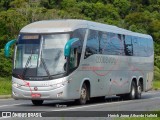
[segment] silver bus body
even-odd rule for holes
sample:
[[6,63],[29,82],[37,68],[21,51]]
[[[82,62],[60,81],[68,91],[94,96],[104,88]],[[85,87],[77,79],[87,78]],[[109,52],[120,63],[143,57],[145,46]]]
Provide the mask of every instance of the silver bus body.
[[[84,29],[85,32],[81,51],[80,56],[79,64],[77,65],[73,64],[76,66],[74,70],[65,76],[52,78],[48,79],[49,77],[44,80],[40,78],[41,76],[24,79],[22,75],[12,76],[12,94],[13,98],[18,99],[43,100],[56,99],[60,100],[73,99],[79,99],[81,96],[81,90],[84,83],[86,83],[89,98],[95,97],[117,95],[121,96],[130,93],[131,91],[132,82],[134,81],[138,90],[138,84],[141,83],[141,91],[146,91],[150,90],[152,86],[153,74],[154,52],[152,36],[148,35],[137,33],[114,26],[83,20],[74,20],[51,20],[35,22],[30,24],[26,26],[20,31],[20,36],[21,34],[28,35],[38,35],[36,34],[43,36],[39,39],[48,38],[44,35],[67,33],[69,33],[79,29]],[[15,51],[14,64],[14,70],[17,63],[17,49],[21,49],[16,47]],[[25,63],[21,66],[26,66],[27,72],[30,70],[26,63],[29,55],[25,54]],[[98,39],[98,48],[95,40],[89,39],[89,35],[93,39]],[[48,43],[40,43],[40,49],[47,44]],[[32,61],[31,68],[37,65],[37,63]],[[37,60],[39,60],[38,56],[41,56],[41,52],[37,54]],[[49,68],[49,66],[46,59],[44,58],[45,63]],[[72,58],[76,59],[76,53],[74,53]],[[33,59],[33,56],[36,56],[34,52],[30,59]],[[56,64],[61,66],[61,64],[57,62]],[[45,74],[47,74],[46,70],[43,70]],[[57,47],[52,45],[48,47]],[[89,50],[87,52],[87,45],[88,47]],[[49,73],[52,70],[48,69]],[[48,53],[47,55],[53,55]]]

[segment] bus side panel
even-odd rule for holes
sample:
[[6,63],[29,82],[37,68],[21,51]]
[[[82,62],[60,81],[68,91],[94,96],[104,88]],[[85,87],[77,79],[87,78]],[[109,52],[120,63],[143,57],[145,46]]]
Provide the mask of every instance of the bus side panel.
[[142,79],[143,81],[143,91],[147,91],[147,90],[151,89],[152,85],[153,75],[153,56],[147,57],[139,57],[133,56],[131,60],[130,61],[130,70],[132,71],[132,75],[137,77],[135,77],[137,81],[138,84],[139,79]]
[[123,57],[116,56],[110,55],[111,56],[103,55],[97,55],[97,54],[90,56],[83,60],[82,68],[84,73],[83,76],[85,76],[89,78],[91,82],[91,97],[110,95],[116,94],[127,93],[129,92],[129,80],[131,79],[130,74],[132,74],[131,71],[128,71],[128,67],[126,66],[126,62],[123,61],[127,60]]
[[147,76],[147,80],[148,80],[146,88],[146,92],[147,91],[149,90],[153,88],[152,87],[153,75],[153,71],[148,71]]
[[78,99],[80,97],[80,93],[81,85],[83,81],[84,77],[83,71],[79,71],[79,68],[78,68],[73,72],[69,75],[68,83],[69,81],[68,88],[68,92],[69,98],[74,99]]

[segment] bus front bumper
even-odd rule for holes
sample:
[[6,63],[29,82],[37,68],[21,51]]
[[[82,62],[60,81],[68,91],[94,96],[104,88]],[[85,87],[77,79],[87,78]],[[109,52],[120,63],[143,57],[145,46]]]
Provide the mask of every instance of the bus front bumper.
[[[63,86],[60,86],[55,89],[51,89],[50,87],[46,88],[48,87],[27,87],[25,88],[24,86],[19,88],[12,86],[12,97],[15,99],[27,99],[34,100],[32,99],[39,100],[46,100],[53,99],[51,100],[55,99],[59,100],[60,99],[68,99],[67,90],[67,85]],[[39,89],[41,90],[38,90]]]

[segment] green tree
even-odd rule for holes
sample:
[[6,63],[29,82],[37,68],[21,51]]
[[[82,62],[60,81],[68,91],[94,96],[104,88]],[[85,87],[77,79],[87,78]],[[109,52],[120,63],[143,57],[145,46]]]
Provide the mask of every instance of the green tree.
[[115,23],[116,20],[117,22],[120,18],[119,13],[118,15],[118,10],[111,4],[109,4],[105,5],[99,2],[95,3],[91,3],[81,2],[79,5],[79,6],[81,9],[81,13],[85,15],[86,17],[91,18],[91,20],[102,22],[106,23],[108,22],[110,24]]
[[131,7],[131,5],[130,1],[126,0],[114,0],[113,5],[114,3],[114,6],[118,8],[119,13],[123,19],[127,14],[128,14]]
[[152,20],[150,16],[150,13],[147,11],[143,12],[138,12],[130,13],[130,14],[126,16],[125,21],[127,30],[128,29],[134,30],[133,29],[130,28],[133,28],[133,24],[134,25],[134,29],[135,29],[135,25],[136,26],[137,32],[147,33],[148,29],[149,31],[149,26],[148,26],[151,22]]
[[0,0],[0,10],[8,10],[10,7],[10,2],[14,1],[12,0]]
[[17,35],[18,35],[19,30],[25,25],[27,24],[27,21],[25,17],[14,10],[6,10],[8,11],[4,11],[0,13],[0,22],[1,20],[0,25],[0,31],[4,31],[1,33],[0,34],[1,36],[6,35],[7,35],[11,38],[16,36]]
[[155,41],[156,41],[160,43],[160,21],[158,20],[153,20],[150,24],[149,28],[151,28],[149,30],[153,37],[154,37]]
[[[4,57],[4,49],[1,49],[0,52],[0,62],[1,60],[0,65],[0,69],[1,67],[0,72],[0,77],[6,77],[11,76],[12,68],[12,60]],[[13,53],[12,51],[11,53]]]
[[40,0],[40,2],[41,6],[47,8],[47,9],[51,9],[60,7],[60,5],[63,0]]

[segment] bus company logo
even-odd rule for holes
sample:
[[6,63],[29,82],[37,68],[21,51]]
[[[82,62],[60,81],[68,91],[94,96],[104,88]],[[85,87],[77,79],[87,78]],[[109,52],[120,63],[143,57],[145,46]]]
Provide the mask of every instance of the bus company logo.
[[38,87],[34,87],[34,90],[37,91],[38,89]]

